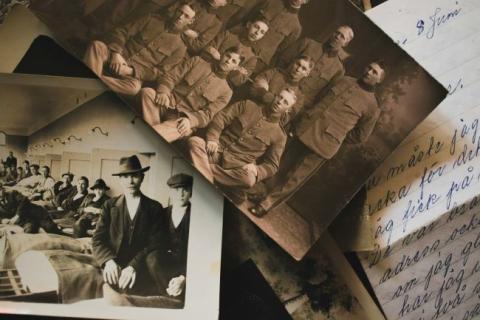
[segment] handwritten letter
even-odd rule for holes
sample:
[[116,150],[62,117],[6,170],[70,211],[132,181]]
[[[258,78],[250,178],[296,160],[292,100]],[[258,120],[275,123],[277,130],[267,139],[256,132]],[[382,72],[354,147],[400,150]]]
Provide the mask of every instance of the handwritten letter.
[[451,94],[404,142],[375,173],[367,184],[368,192],[366,209],[370,215],[375,242],[373,251],[361,255],[362,263],[383,308],[389,319],[472,319],[480,315],[480,83],[480,26],[476,20],[480,13],[480,7],[477,0],[391,0],[383,5],[370,11],[368,15],[448,89]]

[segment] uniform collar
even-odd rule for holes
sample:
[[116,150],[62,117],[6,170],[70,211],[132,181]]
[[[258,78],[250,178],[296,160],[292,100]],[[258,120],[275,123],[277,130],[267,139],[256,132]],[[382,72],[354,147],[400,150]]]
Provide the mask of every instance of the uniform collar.
[[375,90],[376,86],[373,86],[365,83],[360,79],[359,78],[357,82],[360,87],[364,90],[370,92],[375,92]]
[[217,62],[213,67],[213,71],[217,77],[221,78],[222,79],[226,79],[229,73],[230,72],[226,72],[221,69],[218,64],[220,62]]
[[262,114],[268,122],[277,123],[279,122],[282,116],[282,113],[273,113],[270,108],[270,106],[264,106],[266,107],[262,108]]

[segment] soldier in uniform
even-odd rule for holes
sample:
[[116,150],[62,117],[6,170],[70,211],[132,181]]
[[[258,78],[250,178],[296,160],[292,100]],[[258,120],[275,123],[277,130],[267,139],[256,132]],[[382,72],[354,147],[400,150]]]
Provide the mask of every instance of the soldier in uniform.
[[194,20],[187,30],[182,33],[182,37],[188,49],[189,54],[192,56],[199,54],[215,37],[222,29],[222,23],[215,14],[215,11],[227,4],[223,1],[193,0],[189,0],[172,5],[167,11],[167,15],[171,15],[175,11],[177,7],[182,5],[182,3],[187,4],[197,13]]
[[276,52],[281,52],[291,45],[300,37],[302,29],[298,15],[300,8],[310,0],[271,0],[265,2],[254,15],[257,18],[267,21],[270,28],[268,34],[255,45],[255,50],[259,51],[259,63],[256,72],[257,73],[262,71],[272,64],[272,59]]
[[[228,29],[237,25],[240,24],[257,5],[265,1],[266,0],[209,0],[210,3],[217,3],[217,7],[217,8],[211,11],[216,14],[216,15],[223,25],[224,29]],[[220,6],[218,4],[225,4]]]
[[206,127],[216,113],[227,105],[232,95],[232,91],[226,80],[230,72],[236,70],[244,59],[238,46],[226,50],[219,61],[212,65],[199,57],[190,58],[170,71],[163,77],[159,79],[157,90],[145,88],[140,92],[143,115],[146,122],[150,125],[169,142],[191,135],[194,129]]
[[223,186],[239,191],[252,187],[255,183],[271,176],[278,170],[280,158],[285,146],[286,136],[279,124],[282,114],[294,105],[296,98],[296,91],[288,88],[281,91],[270,105],[266,106],[247,100],[241,101],[233,104],[217,115],[207,129],[206,141],[199,137],[193,137],[188,140],[190,156],[194,166],[208,179]]
[[343,50],[351,41],[354,36],[353,30],[348,26],[340,26],[324,44],[313,39],[305,38],[296,42],[288,48],[279,56],[278,65],[282,68],[286,67],[299,56],[305,55],[311,57],[315,63],[315,67],[307,78],[303,79],[299,85],[304,97],[304,101],[305,105],[311,105],[316,102],[316,98],[322,90],[332,85],[343,77],[345,73],[343,62],[349,55]]
[[129,95],[136,95],[141,88],[144,81],[154,81],[159,75],[163,74],[182,61],[186,54],[186,47],[180,36],[193,21],[196,13],[189,5],[183,5],[178,8],[170,21],[166,22],[164,17],[158,14],[149,15],[118,29],[114,32],[108,45],[100,41],[93,41],[85,53],[84,61],[113,91]]
[[224,31],[218,34],[216,38],[206,47],[202,55],[207,61],[214,60],[220,60],[221,55],[229,48],[234,47],[239,47],[242,51],[242,55],[244,59],[242,63],[238,69],[231,72],[228,78],[230,84],[236,87],[245,83],[256,68],[257,62],[257,56],[252,47],[255,43],[264,37],[268,30],[268,25],[265,21],[257,20],[258,21],[249,22],[245,25],[240,26],[228,31]]
[[382,82],[385,76],[385,71],[381,64],[374,62],[367,66],[361,79],[356,79],[352,77],[345,77],[330,89],[320,102],[310,107],[304,109],[293,123],[295,138],[290,142],[287,150],[282,158],[281,167],[277,174],[278,180],[261,200],[256,199],[257,204],[249,210],[257,216],[262,216],[271,208],[284,201],[309,179],[325,162],[336,154],[344,141],[348,143],[364,143],[372,133],[380,113],[380,109],[375,94],[375,87]]
[[289,87],[295,90],[297,98],[295,105],[282,117],[282,125],[286,125],[303,106],[303,93],[299,85],[310,73],[314,66],[313,60],[307,56],[300,56],[292,62],[287,70],[277,68],[273,68],[263,72],[256,77],[250,88],[250,94],[252,98],[264,104],[269,105],[273,100],[275,96],[279,94],[282,89]]
[[152,273],[156,273],[160,266],[145,262],[148,251],[148,247],[158,230],[158,224],[161,220],[163,208],[160,203],[143,195],[140,189],[144,178],[144,173],[150,168],[142,166],[136,155],[120,159],[118,172],[112,175],[118,176],[123,190],[123,194],[108,200],[103,205],[101,214],[92,238],[93,255],[98,264],[102,269],[104,281],[117,290],[127,290],[132,294],[148,295],[155,291],[152,281]]

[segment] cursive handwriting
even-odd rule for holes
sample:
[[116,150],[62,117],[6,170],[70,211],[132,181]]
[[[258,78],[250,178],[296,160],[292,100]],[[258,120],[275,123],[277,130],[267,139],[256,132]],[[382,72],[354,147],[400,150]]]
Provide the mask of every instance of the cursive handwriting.
[[[416,24],[417,32],[417,36],[425,35],[427,39],[432,39],[436,34],[438,28],[450,22],[456,18],[460,13],[462,9],[460,7],[450,10],[444,14],[442,8],[437,7],[432,15],[430,15],[426,23],[424,19],[419,19]],[[458,7],[458,0],[456,4]]]

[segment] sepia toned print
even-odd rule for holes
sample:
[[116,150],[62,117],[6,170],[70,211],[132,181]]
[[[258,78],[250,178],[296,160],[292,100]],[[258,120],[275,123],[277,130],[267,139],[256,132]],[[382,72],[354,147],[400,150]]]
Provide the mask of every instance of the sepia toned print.
[[[14,285],[0,289],[0,305],[5,312],[31,312],[39,314],[103,318],[132,318],[132,313],[144,318],[155,318],[161,315],[187,318],[197,313],[216,314],[218,309],[219,272],[213,273],[205,266],[220,262],[222,200],[207,183],[197,182],[195,170],[157,138],[156,133],[140,120],[97,80],[22,74],[1,74],[0,89],[6,103],[1,109],[3,117],[0,123],[0,208],[0,241],[3,245],[0,254],[0,272]],[[135,311],[126,307],[148,307],[150,311]],[[199,239],[206,229],[212,237]],[[69,309],[56,307],[61,304],[69,304]],[[53,103],[42,103],[54,97]],[[28,112],[35,109],[43,113]],[[204,248],[199,253],[198,245]],[[203,302],[197,302],[200,295]]]
[[[166,140],[170,142],[251,219],[293,256],[301,258],[376,168],[420,121],[424,119],[446,95],[446,91],[410,57],[373,24],[350,1],[262,0],[238,1],[216,1],[198,0],[171,3],[159,1],[131,2],[129,9],[118,2],[104,1],[88,12],[83,7],[68,7],[73,30],[67,32],[58,27],[57,13],[67,10],[33,0],[31,8],[51,29],[61,43],[91,68]],[[116,7],[118,16],[101,15],[106,6]],[[185,51],[176,50],[178,39],[182,40]],[[167,36],[176,40],[165,49]],[[185,54],[177,60],[179,51]]]

